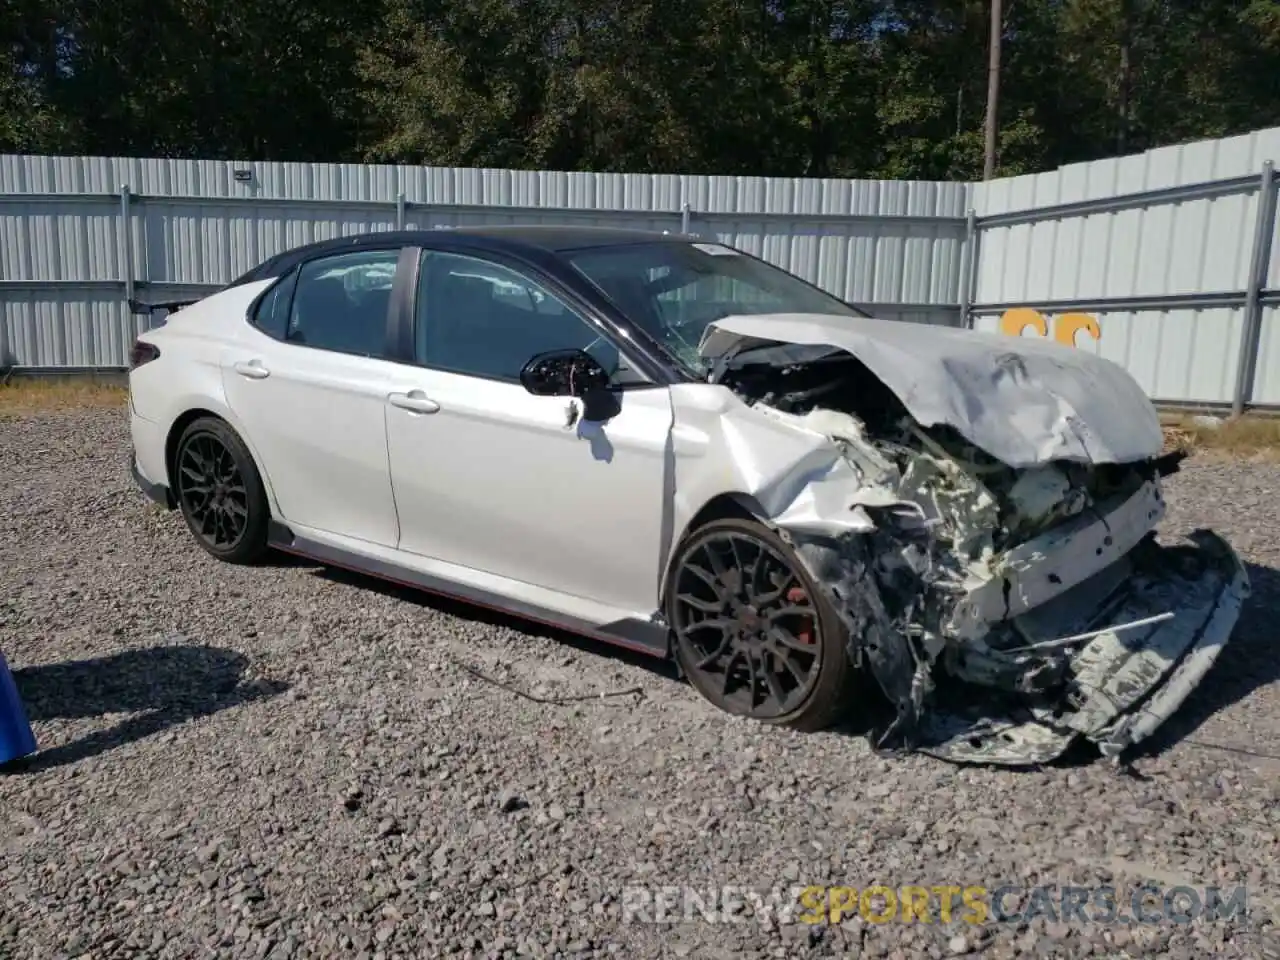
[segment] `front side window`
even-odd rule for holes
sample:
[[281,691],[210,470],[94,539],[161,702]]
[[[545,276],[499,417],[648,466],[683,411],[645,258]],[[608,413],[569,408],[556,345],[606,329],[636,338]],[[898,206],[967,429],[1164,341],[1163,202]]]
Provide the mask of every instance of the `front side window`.
[[537,354],[555,350],[579,349],[588,352],[609,371],[616,383],[644,381],[628,367],[616,348],[580,315],[533,280],[501,265],[465,255],[428,251],[423,253],[416,306],[415,361],[422,365],[446,371],[499,380],[518,381],[521,370]]
[[388,319],[399,249],[349,252],[319,259],[302,264],[293,296],[285,338],[289,342],[316,348],[367,357],[388,358]]
[[719,244],[678,241],[658,242],[588,248],[566,254],[571,263],[619,307],[631,320],[694,372],[705,372],[696,348],[709,323],[731,315],[787,313],[865,316],[861,311],[827,294],[783,270]]

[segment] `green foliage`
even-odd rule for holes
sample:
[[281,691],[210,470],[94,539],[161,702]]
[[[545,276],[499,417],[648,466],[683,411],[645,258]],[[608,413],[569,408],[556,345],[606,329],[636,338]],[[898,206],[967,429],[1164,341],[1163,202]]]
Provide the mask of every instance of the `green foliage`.
[[[0,0],[0,151],[259,159],[406,162],[432,165],[808,176],[973,179],[982,171],[989,2],[973,0],[365,0]],[[1280,0],[1005,0],[999,173],[1014,174],[1191,139],[1231,134],[1280,123]]]

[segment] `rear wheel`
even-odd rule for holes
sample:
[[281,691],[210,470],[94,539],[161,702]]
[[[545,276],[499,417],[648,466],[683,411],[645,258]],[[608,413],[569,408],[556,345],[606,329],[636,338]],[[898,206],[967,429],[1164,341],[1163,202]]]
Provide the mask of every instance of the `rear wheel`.
[[704,697],[727,712],[804,730],[820,730],[838,721],[849,708],[856,670],[845,652],[847,631],[834,608],[813,582],[789,545],[765,526],[751,519],[716,520],[694,531],[681,546],[674,562],[667,597],[667,614],[675,635],[677,657],[690,682]]
[[255,562],[267,552],[269,508],[260,476],[249,452],[241,439],[227,423],[215,417],[197,419],[185,428],[178,442],[173,465],[174,492],[185,521],[198,542],[208,553],[223,561],[242,564]]

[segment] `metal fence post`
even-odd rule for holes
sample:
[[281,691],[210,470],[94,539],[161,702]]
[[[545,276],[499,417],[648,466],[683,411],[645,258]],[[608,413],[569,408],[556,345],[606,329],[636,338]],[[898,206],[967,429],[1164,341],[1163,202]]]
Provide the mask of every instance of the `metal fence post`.
[[971,207],[966,213],[965,235],[963,244],[960,283],[960,326],[965,329],[972,329],[971,309],[973,302],[977,274],[978,236],[976,211]]
[[1265,287],[1269,270],[1272,240],[1276,222],[1276,187],[1274,163],[1268,159],[1263,165],[1260,177],[1252,255],[1242,319],[1241,337],[1232,407],[1232,416],[1241,415],[1247,402],[1252,398],[1261,330],[1262,311],[1261,292]]
[[132,235],[131,196],[130,186],[123,184],[119,187],[120,199],[121,241],[121,267],[125,291],[126,301],[132,301],[135,297],[135,289]]
[[681,208],[681,235],[689,235],[690,223],[691,210],[690,205],[687,201],[682,203]]
[[396,198],[396,230],[402,230],[405,228],[406,208],[405,196],[403,192],[398,192]]

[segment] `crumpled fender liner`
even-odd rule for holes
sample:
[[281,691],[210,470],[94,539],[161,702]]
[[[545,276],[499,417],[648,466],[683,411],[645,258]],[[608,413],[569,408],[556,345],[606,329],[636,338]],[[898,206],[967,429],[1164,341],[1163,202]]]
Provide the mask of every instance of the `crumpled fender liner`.
[[850,634],[846,652],[854,666],[867,668],[895,712],[886,726],[867,731],[871,749],[882,754],[908,753],[915,748],[918,728],[933,688],[934,663],[907,635],[903,626],[910,621],[911,610],[895,614],[888,609],[872,561],[882,550],[895,548],[895,536],[879,531],[868,534],[846,534],[836,538],[790,538],[802,563],[836,609]]
[[916,732],[931,688],[928,678],[933,667],[905,636],[886,607],[872,571],[872,556],[877,547],[872,536],[852,534],[838,538],[790,537],[798,555],[819,587],[825,592],[848,629],[847,655],[856,666],[866,666],[897,714],[884,731],[871,731],[870,737],[874,749],[911,750]]

